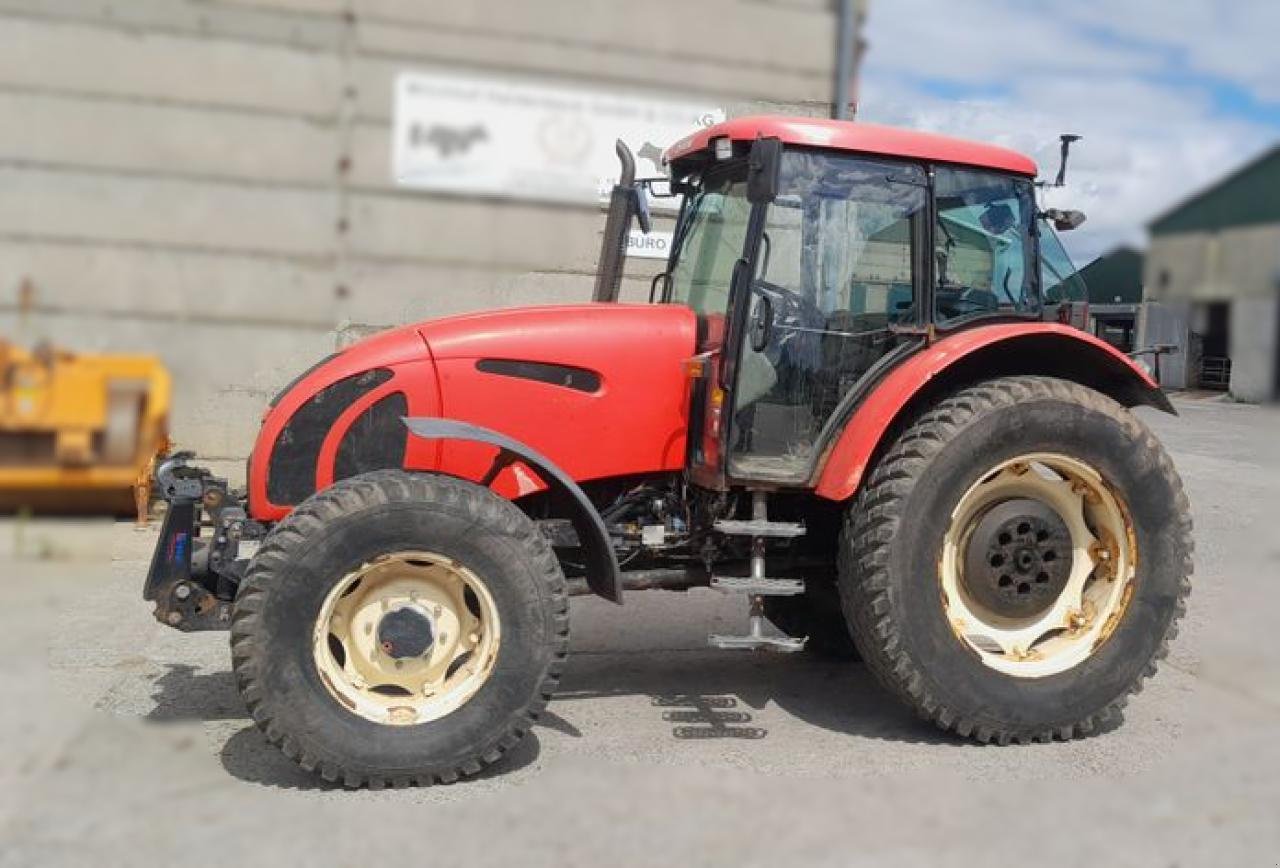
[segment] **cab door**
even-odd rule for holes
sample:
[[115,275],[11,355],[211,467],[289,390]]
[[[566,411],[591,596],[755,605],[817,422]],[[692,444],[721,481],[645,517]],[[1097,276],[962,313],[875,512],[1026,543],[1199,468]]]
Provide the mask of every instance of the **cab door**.
[[920,341],[922,287],[927,269],[925,248],[929,180],[922,165],[807,150],[788,150],[783,154],[778,196],[763,210],[743,327],[730,335],[737,361],[729,395],[722,396],[726,471],[730,481],[803,485],[810,477],[824,444],[840,426],[843,406],[888,358]]
[[727,388],[736,357],[725,367],[725,347],[737,345],[731,306],[735,286],[745,286],[759,222],[763,215],[763,206],[747,201],[745,160],[736,160],[710,170],[688,197],[682,209],[666,281],[665,302],[688,305],[697,314],[698,332],[696,355],[688,364],[692,382],[690,399],[687,467],[694,482],[708,488],[724,487],[724,450]]

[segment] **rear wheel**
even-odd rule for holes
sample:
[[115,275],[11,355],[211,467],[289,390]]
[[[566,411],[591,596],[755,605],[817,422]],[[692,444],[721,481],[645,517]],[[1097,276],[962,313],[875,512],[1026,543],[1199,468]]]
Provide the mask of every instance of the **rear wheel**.
[[231,641],[238,686],[257,723],[271,741],[304,767],[348,786],[449,782],[494,762],[526,733],[554,690],[568,650],[568,608],[564,578],[549,547],[528,518],[512,504],[480,486],[447,477],[381,471],[345,480],[312,497],[278,526],[254,558],[235,604]]
[[1166,453],[1142,421],[1107,397],[1072,383],[1037,376],[993,380],[948,397],[904,432],[874,470],[848,517],[842,546],[841,589],[844,608],[868,664],[881,682],[937,725],[983,741],[1029,741],[1085,734],[1114,716],[1164,655],[1188,593],[1192,545],[1189,505]]

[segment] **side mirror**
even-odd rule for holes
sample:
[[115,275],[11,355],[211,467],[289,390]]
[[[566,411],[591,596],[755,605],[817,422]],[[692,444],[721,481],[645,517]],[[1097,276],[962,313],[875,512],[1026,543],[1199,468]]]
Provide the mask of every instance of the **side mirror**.
[[633,189],[633,200],[632,205],[634,213],[640,228],[645,235],[651,231],[651,218],[647,195],[644,185],[636,185]]
[[771,299],[764,295],[759,295],[749,335],[751,349],[757,353],[763,352],[768,345],[772,329],[773,319],[773,307]]
[[1086,216],[1082,211],[1074,210],[1047,209],[1042,216],[1051,222],[1057,231],[1067,231],[1075,229],[1082,225],[1086,220]]
[[748,202],[758,204],[771,202],[778,194],[780,183],[780,172],[782,152],[782,144],[779,138],[761,138],[753,142],[748,159],[747,192]]

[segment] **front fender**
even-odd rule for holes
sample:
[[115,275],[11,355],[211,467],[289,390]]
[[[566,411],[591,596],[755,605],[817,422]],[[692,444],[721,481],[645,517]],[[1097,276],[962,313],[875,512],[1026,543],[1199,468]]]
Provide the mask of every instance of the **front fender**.
[[594,593],[615,603],[622,604],[622,585],[619,565],[603,520],[590,500],[574,480],[552,462],[528,446],[496,431],[470,424],[442,418],[405,418],[405,424],[414,436],[430,440],[466,440],[494,446],[499,450],[494,467],[498,470],[505,460],[514,457],[535,471],[549,487],[566,495],[575,508],[570,518],[586,556],[587,584]]
[[1107,394],[1126,406],[1146,404],[1170,413],[1175,412],[1164,392],[1142,367],[1107,343],[1074,327],[1055,323],[1012,323],[982,326],[951,334],[914,353],[889,372],[855,409],[821,461],[813,484],[817,495],[840,502],[852,496],[888,437],[896,433],[895,424],[911,415],[915,409],[980,380],[1009,375],[1047,375],[1072,380]]

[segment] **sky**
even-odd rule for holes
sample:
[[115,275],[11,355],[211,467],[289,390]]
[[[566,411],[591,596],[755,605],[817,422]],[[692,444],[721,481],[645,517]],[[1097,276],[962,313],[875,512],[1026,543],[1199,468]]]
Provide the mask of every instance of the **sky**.
[[857,118],[936,131],[1005,145],[1031,155],[1050,180],[1057,171],[1059,133],[1083,135],[1073,148],[1064,189],[1045,191],[1044,205],[1085,210],[1089,221],[1063,237],[1078,267],[1120,244],[1144,245],[1147,222],[1280,140],[1280,0],[1060,0],[869,0]]

